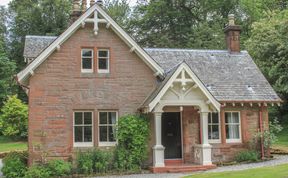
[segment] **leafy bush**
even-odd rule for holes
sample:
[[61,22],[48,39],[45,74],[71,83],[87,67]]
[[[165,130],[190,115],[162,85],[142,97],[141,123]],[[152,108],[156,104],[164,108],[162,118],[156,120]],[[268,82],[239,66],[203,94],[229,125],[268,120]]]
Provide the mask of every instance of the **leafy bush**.
[[2,171],[3,173],[6,178],[15,178],[22,177],[24,176],[27,169],[27,160],[28,156],[27,152],[11,152],[3,159],[4,167],[3,165]]
[[66,176],[71,174],[72,168],[72,164],[68,162],[61,160],[51,160],[50,162],[49,160],[47,167],[48,165],[48,169],[51,171],[51,175],[54,176]]
[[237,154],[236,153],[235,160],[238,162],[253,162],[258,161],[260,157],[259,153],[253,150],[245,150],[247,151],[242,151]]
[[0,125],[1,131],[4,136],[14,136],[27,137],[28,119],[28,108],[26,104],[22,103],[22,101],[16,97],[18,95],[14,95],[9,97],[8,98],[1,110],[0,121]]
[[77,166],[78,173],[85,174],[91,174],[93,171],[93,163],[92,152],[88,151],[89,152],[79,152],[77,155],[77,160],[76,158]]
[[[264,130],[263,133],[259,132],[257,132],[254,136],[253,141],[252,139],[252,144],[260,146],[258,145],[261,143],[261,139],[263,139],[263,141],[264,149],[266,150],[266,154],[267,152],[272,145],[273,144],[278,140],[277,135],[283,128],[280,124],[277,118],[275,118],[269,122],[269,130]],[[260,149],[256,147],[255,149]]]
[[50,169],[44,166],[46,165],[34,165],[30,167],[29,168],[27,172],[26,172],[24,177],[27,178],[48,178],[52,176],[52,174],[51,170],[48,170]]
[[96,149],[92,150],[91,150],[84,152],[79,152],[77,156],[77,168],[79,173],[87,174],[96,173],[103,173],[107,172],[112,169],[113,155],[111,151],[107,151]]
[[118,170],[122,171],[126,170],[130,170],[132,171],[141,169],[143,162],[147,157],[147,141],[149,134],[149,127],[148,123],[146,119],[142,117],[134,115],[126,115],[128,116],[121,117],[118,122],[117,130],[117,134],[118,144],[116,148],[115,155],[115,166]]

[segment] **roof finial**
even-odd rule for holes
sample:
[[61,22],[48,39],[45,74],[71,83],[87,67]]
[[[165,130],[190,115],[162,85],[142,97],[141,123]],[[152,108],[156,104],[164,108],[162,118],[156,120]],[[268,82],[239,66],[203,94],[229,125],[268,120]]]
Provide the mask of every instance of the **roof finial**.
[[97,4],[101,7],[103,6],[103,1],[101,0],[97,0]]

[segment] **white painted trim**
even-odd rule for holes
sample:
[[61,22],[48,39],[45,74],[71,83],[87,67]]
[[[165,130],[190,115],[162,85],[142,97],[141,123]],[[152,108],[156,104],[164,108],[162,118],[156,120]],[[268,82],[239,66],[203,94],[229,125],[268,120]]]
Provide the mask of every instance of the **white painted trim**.
[[239,117],[239,139],[227,139],[227,135],[226,138],[226,143],[242,143],[242,130],[241,132],[242,128],[241,129],[242,124],[241,113],[240,111],[235,111],[231,110],[233,111],[226,110],[228,111],[224,111],[224,119],[225,123],[224,121],[225,133],[226,131],[226,122],[225,113],[238,113]]
[[[210,100],[212,105],[215,107],[218,112],[220,112],[220,108],[221,104],[217,101],[207,89],[204,85],[194,73],[186,63],[182,63],[177,69],[164,86],[158,94],[149,104],[149,112],[151,112],[160,101],[163,96],[167,91],[176,79],[178,75],[183,71],[181,70],[185,70],[195,83],[209,100]],[[174,101],[177,102],[179,101]]]
[[[94,50],[90,48],[82,48],[81,51],[81,73],[94,73]],[[83,61],[82,63],[83,58],[90,58],[88,57],[83,57],[83,50],[88,50],[92,51],[91,61],[92,63],[92,68],[90,69],[83,69]]]
[[[103,112],[107,112],[107,114],[110,112],[115,112],[116,114],[116,122],[115,126],[117,126],[118,122],[118,111],[112,110],[98,110],[98,129],[97,127],[98,131],[98,146],[105,146],[109,147],[110,146],[116,146],[118,142],[117,139],[115,142],[111,142],[107,141],[106,142],[102,141],[100,141],[100,113]],[[108,125],[112,125],[110,124],[105,124]]]
[[[93,111],[85,110],[76,110],[74,111],[73,112],[73,139],[72,137],[73,141],[73,147],[93,147],[94,145],[94,113]],[[92,142],[75,142],[75,113],[78,112],[83,112],[81,113],[87,112],[91,112],[92,116]],[[83,116],[84,118],[84,115]],[[84,123],[84,120],[83,121]]]
[[29,74],[31,70],[33,70],[37,69],[39,65],[40,65],[56,50],[57,46],[63,44],[76,30],[82,26],[82,22],[84,22],[88,18],[96,11],[107,21],[107,23],[111,24],[111,27],[115,32],[130,48],[134,46],[136,54],[155,72],[159,72],[160,75],[164,75],[164,71],[145,51],[126,33],[108,14],[96,3],[92,6],[82,15],[65,31],[55,40],[34,60],[25,68],[20,72],[16,75],[20,83],[26,81],[24,80],[29,79],[30,75]]
[[[105,49],[98,48],[100,49],[97,49],[97,72],[100,73],[110,73],[110,58],[111,60],[110,55],[110,50],[108,49],[103,48]],[[107,65],[107,69],[99,69],[99,58],[100,58],[108,60]],[[99,51],[107,51],[108,55],[107,57],[99,57]]]

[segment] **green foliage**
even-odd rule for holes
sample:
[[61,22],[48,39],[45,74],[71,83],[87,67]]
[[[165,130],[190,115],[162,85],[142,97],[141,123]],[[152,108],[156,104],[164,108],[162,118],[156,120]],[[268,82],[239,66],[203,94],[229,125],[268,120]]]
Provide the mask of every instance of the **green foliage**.
[[255,61],[262,71],[270,83],[280,96],[285,102],[279,109],[277,108],[274,114],[278,117],[280,121],[285,121],[288,117],[288,106],[287,102],[288,98],[288,74],[287,70],[288,62],[288,25],[287,21],[288,15],[288,10],[284,10],[281,12],[272,12],[270,16],[266,18],[262,19],[258,22],[253,24],[252,33],[250,39],[246,42],[246,46],[250,53],[253,57]]
[[24,176],[27,169],[27,162],[28,156],[27,152],[12,152],[8,154],[3,160],[4,165],[1,171],[3,171],[2,172],[6,178],[21,178]]
[[277,143],[278,137],[277,139],[277,134],[282,131],[283,127],[280,124],[277,118],[274,118],[274,120],[269,121],[269,130],[265,130],[263,133],[259,132],[257,132],[254,136],[254,143],[260,143],[261,141],[262,138],[263,140],[264,147],[267,151],[276,141]]
[[129,16],[131,13],[131,9],[127,0],[112,0],[108,1],[105,1],[104,7],[105,5],[106,10],[111,17],[120,25],[124,28],[126,28],[129,22]]
[[48,178],[52,176],[52,172],[48,168],[43,165],[34,165],[30,167],[29,168],[25,174],[24,178]]
[[122,171],[127,170],[137,170],[141,169],[143,162],[147,157],[147,142],[149,134],[149,128],[148,123],[146,119],[135,115],[128,115],[120,118],[118,122],[117,130],[117,134],[118,144],[116,148],[115,155],[115,166],[118,170]]
[[96,149],[87,151],[83,152],[79,152],[77,155],[77,158],[76,163],[77,161],[77,166],[78,172],[84,174],[101,173],[105,173],[111,170],[112,170],[113,156],[112,152],[110,151],[98,150],[100,149]]
[[253,162],[258,161],[260,157],[259,153],[253,150],[245,150],[247,151],[242,151],[236,154],[235,159],[238,162]]
[[16,95],[8,97],[8,98],[1,110],[0,121],[0,126],[2,134],[6,136],[14,136],[27,137],[28,119],[28,109],[27,105],[23,103],[18,99]]
[[72,170],[72,164],[68,162],[61,160],[52,160],[48,162],[47,166],[48,168],[51,172],[51,176],[66,176],[71,174]]

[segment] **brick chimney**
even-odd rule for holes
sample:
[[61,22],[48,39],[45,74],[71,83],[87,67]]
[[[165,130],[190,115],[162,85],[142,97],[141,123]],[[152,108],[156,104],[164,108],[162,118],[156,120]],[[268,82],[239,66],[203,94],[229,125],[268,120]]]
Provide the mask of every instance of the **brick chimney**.
[[224,29],[226,41],[227,47],[229,52],[232,53],[239,53],[240,51],[240,37],[241,27],[239,25],[235,25],[235,19],[234,14],[231,14],[227,16],[229,21],[228,26]]
[[73,0],[73,3],[72,12],[70,16],[71,24],[76,21],[81,14],[82,13],[81,11],[80,0]]

